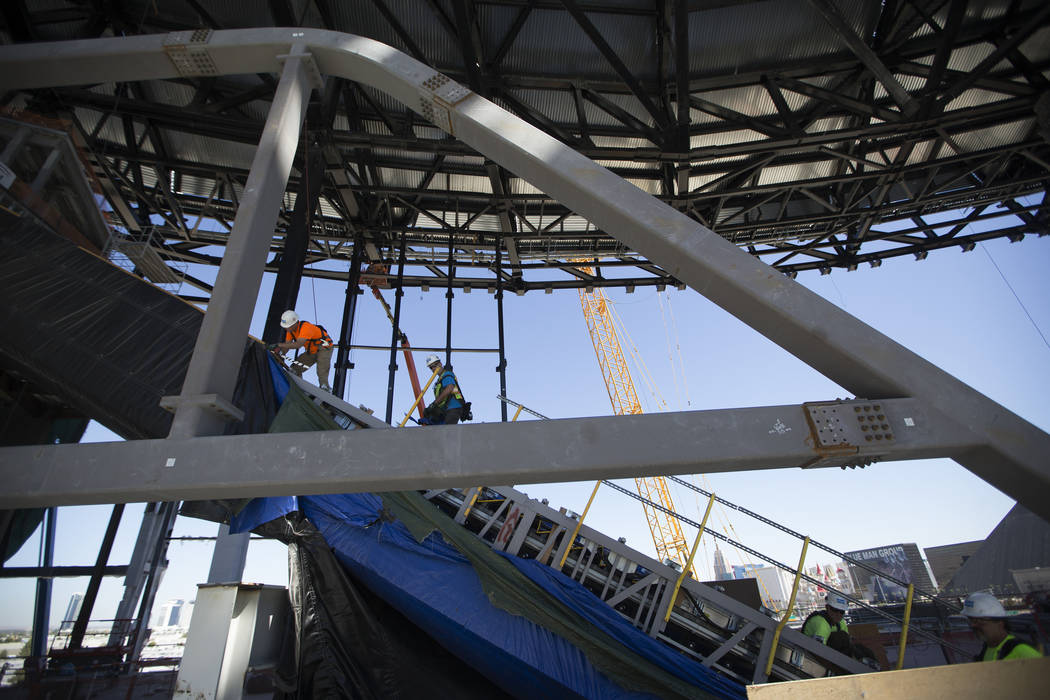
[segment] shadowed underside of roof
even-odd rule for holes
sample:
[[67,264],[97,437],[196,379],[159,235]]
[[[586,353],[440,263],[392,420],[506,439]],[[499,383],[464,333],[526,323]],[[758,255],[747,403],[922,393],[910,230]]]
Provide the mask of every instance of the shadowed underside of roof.
[[[19,0],[7,6],[0,41],[48,41],[181,30],[273,26],[317,27],[366,36],[393,46],[432,66],[677,208],[786,273],[844,268],[954,246],[967,251],[982,239],[1046,233],[1047,69],[1050,64],[1050,11],[1039,1],[966,3],[933,1],[726,0],[685,2],[540,0],[416,0],[150,3],[137,0],[107,5]],[[453,287],[494,287],[497,267],[513,291],[591,286],[677,284],[672,276],[559,203],[379,92],[351,81],[330,79],[313,104],[273,241],[270,269],[275,271],[292,226],[290,214],[311,173],[323,182],[317,214],[311,218],[306,275],[339,278],[358,243],[367,262],[393,264],[404,235],[409,266],[405,286],[444,285],[449,254],[457,260]],[[83,86],[2,95],[6,106],[67,118],[80,133],[125,238],[144,241],[168,262],[218,264],[277,79],[261,74]],[[597,260],[594,276],[567,263],[582,258]]]

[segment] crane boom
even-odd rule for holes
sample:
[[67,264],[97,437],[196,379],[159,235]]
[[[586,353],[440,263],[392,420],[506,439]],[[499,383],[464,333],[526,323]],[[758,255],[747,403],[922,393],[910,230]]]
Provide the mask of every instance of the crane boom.
[[[579,293],[583,311],[615,415],[639,414],[643,413],[608,307],[607,299],[601,290],[588,291],[581,289]],[[689,547],[676,518],[647,504],[643,505],[659,561],[670,559],[676,561],[684,568],[689,558]],[[636,487],[639,494],[649,501],[659,504],[675,513],[673,501],[664,478],[658,477],[635,478]],[[593,268],[580,267],[584,272],[593,273]]]

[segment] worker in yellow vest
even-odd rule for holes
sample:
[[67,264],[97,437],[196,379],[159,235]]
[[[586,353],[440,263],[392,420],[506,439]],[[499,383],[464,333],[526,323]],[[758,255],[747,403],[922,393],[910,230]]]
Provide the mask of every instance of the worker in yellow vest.
[[977,637],[983,644],[981,651],[975,656],[974,661],[988,661],[1033,658],[1042,656],[1039,650],[1028,644],[1021,641],[1008,631],[1006,624],[1006,611],[998,599],[989,593],[979,592],[971,594],[964,602],[963,615],[968,618],[971,628]]
[[848,602],[845,597],[835,594],[829,594],[826,599],[825,609],[816,611],[808,616],[803,625],[802,633],[813,638],[823,644],[827,645],[849,655],[849,636],[847,624],[845,620],[845,614],[848,609]]

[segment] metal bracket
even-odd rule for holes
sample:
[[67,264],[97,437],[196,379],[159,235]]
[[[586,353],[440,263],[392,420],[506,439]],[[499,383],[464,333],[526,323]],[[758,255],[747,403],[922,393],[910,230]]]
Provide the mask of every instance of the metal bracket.
[[472,94],[469,89],[453,81],[442,73],[435,73],[421,83],[420,98],[420,111],[423,117],[450,135],[455,135],[453,129],[451,121],[451,110],[457,105]]
[[235,406],[231,402],[217,394],[204,394],[191,396],[171,395],[162,397],[159,404],[162,408],[172,413],[176,412],[180,405],[195,405],[200,406],[228,420],[241,421],[244,417],[244,411]]
[[208,29],[196,29],[198,30],[170,32],[163,41],[163,49],[182,77],[218,76],[219,72],[206,46],[212,36],[212,30]]
[[320,93],[323,93],[324,87],[324,80],[316,63],[312,54],[305,51],[301,53],[280,54],[276,57],[279,63],[283,66],[286,61],[290,59],[296,59],[301,60],[306,77],[312,88]]
[[804,414],[810,429],[810,438],[816,457],[801,467],[808,468],[833,466],[848,467],[866,466],[880,457],[878,446],[893,443],[894,434],[882,403],[862,400],[803,404]]

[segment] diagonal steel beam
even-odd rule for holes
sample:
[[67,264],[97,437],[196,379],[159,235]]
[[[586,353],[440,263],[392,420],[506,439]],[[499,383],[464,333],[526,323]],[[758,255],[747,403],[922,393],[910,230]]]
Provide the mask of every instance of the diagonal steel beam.
[[917,111],[919,107],[878,56],[857,34],[841,14],[836,5],[829,0],[809,0],[810,4],[818,11],[832,28],[846,43],[849,48],[857,57],[877,78],[905,114],[912,117]]
[[635,75],[623,62],[601,33],[590,20],[582,8],[573,0],[561,0],[566,9],[580,27],[599,51],[606,59],[646,110],[652,117],[659,130],[665,130],[670,126],[666,114],[655,105]]
[[1050,4],[1044,4],[1024,25],[1011,34],[1007,40],[996,43],[996,49],[949,87],[941,97],[938,103],[943,107],[949,104],[988,72],[1038,30],[1050,16]]

